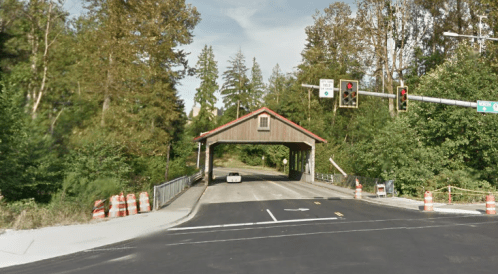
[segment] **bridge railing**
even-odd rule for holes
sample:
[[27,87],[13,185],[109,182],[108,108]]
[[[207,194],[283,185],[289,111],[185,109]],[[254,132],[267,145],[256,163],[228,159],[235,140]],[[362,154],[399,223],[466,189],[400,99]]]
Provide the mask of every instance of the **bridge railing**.
[[394,190],[394,184],[393,180],[386,181],[382,179],[351,175],[345,176],[341,174],[329,174],[315,173],[315,179],[329,183],[339,186],[348,188],[355,189],[356,185],[356,178],[363,187],[363,192],[375,193],[375,186],[378,184],[386,184],[386,192],[391,194]]
[[202,169],[195,174],[191,176],[185,176],[154,186],[154,199],[153,197],[154,204],[154,209],[157,210],[165,205],[180,193],[186,188],[190,186],[202,178],[204,173],[204,169]]

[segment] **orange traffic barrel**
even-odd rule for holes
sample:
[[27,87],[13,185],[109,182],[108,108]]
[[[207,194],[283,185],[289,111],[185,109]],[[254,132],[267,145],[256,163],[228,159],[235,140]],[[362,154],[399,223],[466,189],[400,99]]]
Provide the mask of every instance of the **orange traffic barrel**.
[[110,199],[109,217],[112,218],[116,217],[120,217],[119,210],[119,196],[117,195],[113,195]]
[[495,203],[495,199],[493,195],[487,195],[486,198],[486,214],[496,214]]
[[426,191],[424,195],[424,211],[433,211],[433,206],[432,193],[430,191]]
[[149,196],[147,192],[144,192],[140,193],[140,212],[149,212],[151,209],[149,201]]
[[96,202],[95,200],[93,211],[93,219],[100,219],[105,218],[104,203],[104,201],[102,200],[97,200]]
[[127,210],[129,215],[134,215],[138,213],[137,211],[136,200],[135,194],[128,194],[126,197],[127,206]]
[[125,197],[123,193],[122,192],[119,196],[119,216],[122,217],[127,216],[126,205],[126,201]]
[[355,195],[355,199],[362,199],[362,186],[361,184],[357,184],[356,186]]

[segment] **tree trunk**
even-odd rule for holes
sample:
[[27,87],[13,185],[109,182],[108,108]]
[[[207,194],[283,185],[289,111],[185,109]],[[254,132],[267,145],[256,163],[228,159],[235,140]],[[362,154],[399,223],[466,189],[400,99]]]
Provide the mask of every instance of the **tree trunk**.
[[47,77],[48,65],[48,55],[49,45],[50,47],[48,40],[50,31],[50,27],[51,17],[53,4],[50,0],[48,15],[45,32],[44,43],[45,45],[43,57],[43,75],[42,80],[39,91],[38,90],[38,95],[35,94],[36,98],[36,101],[33,106],[32,113],[32,118],[35,119],[36,117],[36,112],[37,110],[44,92]]
[[31,27],[32,28],[29,34],[28,35],[28,40],[30,41],[31,47],[31,68],[32,78],[29,84],[28,85],[27,106],[26,104],[27,109],[31,104],[31,100],[35,99],[36,92],[36,88],[33,83],[37,82],[36,81],[37,67],[38,60],[37,55],[39,44],[38,36],[35,35],[35,29],[36,25],[33,21]]
[[104,100],[102,109],[101,126],[104,127],[105,125],[105,116],[106,112],[109,108],[110,104],[110,87],[112,84],[112,68],[113,58],[112,53],[113,52],[109,53],[109,66],[107,72],[107,76],[104,93]]
[[238,120],[239,116],[239,112],[240,104],[240,100],[238,100],[237,103],[237,117],[236,117]]
[[333,111],[332,124],[332,128],[334,127],[335,123],[336,116],[337,110],[337,105],[339,104],[339,100],[340,100],[338,96],[335,103],[334,102]]

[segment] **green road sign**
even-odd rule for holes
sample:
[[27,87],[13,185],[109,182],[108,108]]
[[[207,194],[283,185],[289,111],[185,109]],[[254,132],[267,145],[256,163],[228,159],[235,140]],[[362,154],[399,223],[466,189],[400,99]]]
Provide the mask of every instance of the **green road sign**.
[[498,102],[486,101],[477,101],[477,112],[494,113],[498,113]]

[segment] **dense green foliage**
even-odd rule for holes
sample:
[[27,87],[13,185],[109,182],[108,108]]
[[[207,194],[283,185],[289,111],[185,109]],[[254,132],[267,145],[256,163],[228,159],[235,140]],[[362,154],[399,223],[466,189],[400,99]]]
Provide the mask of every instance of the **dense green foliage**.
[[181,0],[155,1],[110,1],[91,0],[85,1],[89,12],[69,22],[60,2],[45,0],[26,1],[10,0],[1,2],[0,45],[1,58],[0,67],[0,192],[8,202],[32,197],[38,202],[58,201],[75,203],[87,209],[97,199],[104,199],[120,191],[149,191],[153,185],[175,177],[193,173],[194,169],[186,164],[194,146],[184,129],[187,121],[183,102],[177,94],[176,86],[181,79],[195,71],[186,62],[187,53],[177,48],[192,42],[192,31],[200,19],[198,11]]

